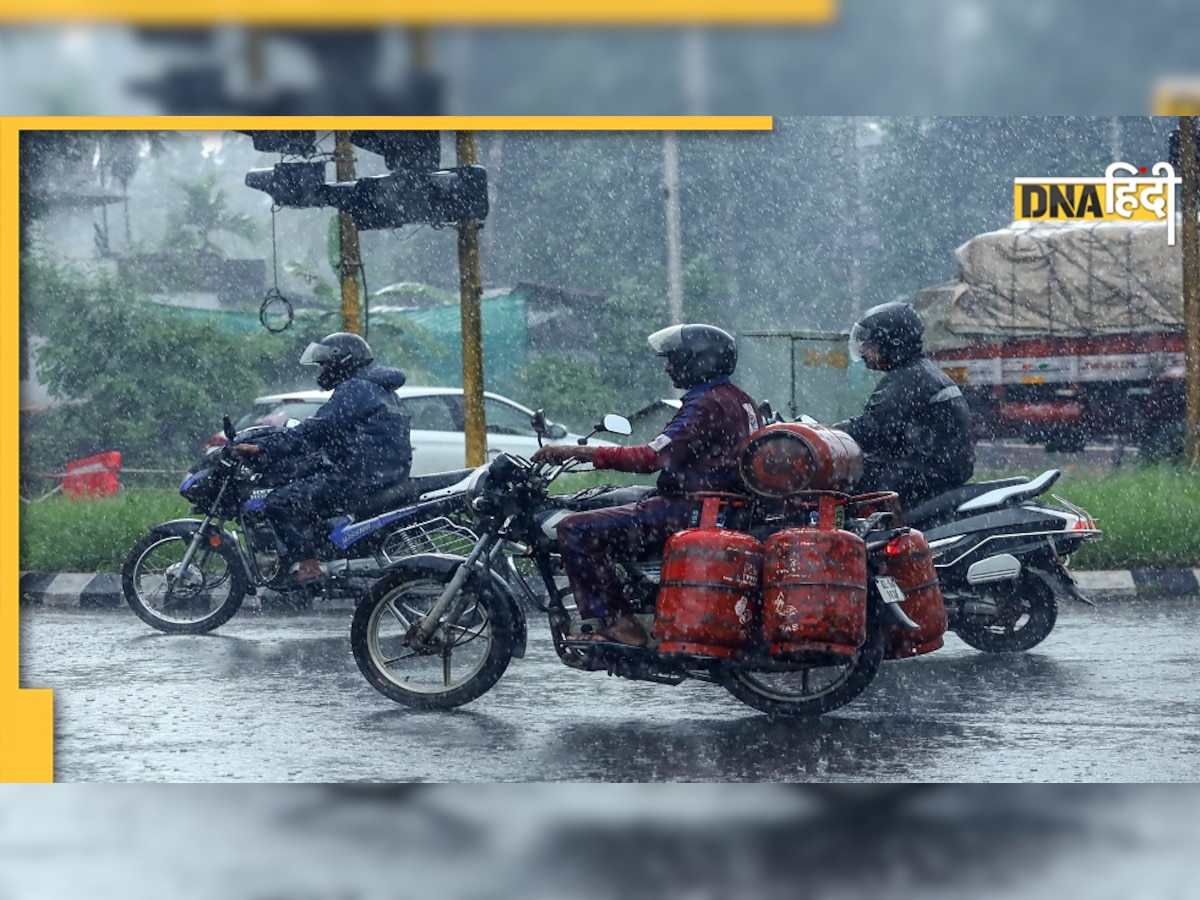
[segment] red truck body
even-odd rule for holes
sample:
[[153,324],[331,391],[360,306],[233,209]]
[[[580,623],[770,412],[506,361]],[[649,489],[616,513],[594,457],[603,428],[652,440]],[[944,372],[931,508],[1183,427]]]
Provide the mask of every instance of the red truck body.
[[934,352],[930,356],[962,387],[974,414],[979,439],[1014,438],[1046,443],[1049,450],[1079,450],[1087,440],[1102,439],[1137,445],[1153,455],[1169,452],[1184,417],[1184,339],[1182,334],[1129,334],[1079,338],[1030,338]]

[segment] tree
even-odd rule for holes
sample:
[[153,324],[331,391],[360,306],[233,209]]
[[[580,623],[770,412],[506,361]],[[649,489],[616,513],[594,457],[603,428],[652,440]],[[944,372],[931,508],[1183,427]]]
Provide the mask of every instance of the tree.
[[30,311],[26,325],[46,340],[36,352],[39,373],[53,397],[66,402],[30,423],[22,432],[22,460],[48,468],[98,451],[120,450],[129,465],[168,469],[192,462],[205,437],[218,428],[223,414],[240,411],[262,386],[258,370],[263,354],[260,339],[229,334],[214,321],[194,321],[140,299],[129,286],[110,276],[93,276],[42,261],[28,260],[23,270],[21,306]]
[[223,233],[252,241],[257,235],[257,226],[249,215],[230,211],[228,193],[220,186],[221,172],[214,170],[195,180],[175,180],[175,184],[184,192],[184,205],[170,207],[162,247],[167,250],[188,253],[200,253],[223,257],[227,254],[216,241],[215,236]]

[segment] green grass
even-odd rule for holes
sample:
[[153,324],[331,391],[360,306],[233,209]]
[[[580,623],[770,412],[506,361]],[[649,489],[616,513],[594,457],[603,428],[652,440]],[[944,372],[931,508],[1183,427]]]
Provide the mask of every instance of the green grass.
[[188,515],[188,503],[174,490],[149,488],[123,489],[115,496],[88,500],[73,501],[60,494],[22,504],[19,541],[20,567],[22,571],[67,572],[119,572],[125,556],[136,541],[147,532],[152,524]]
[[1133,465],[1104,472],[1066,472],[1050,491],[1090,512],[1105,535],[1104,540],[1086,545],[1072,560],[1073,567],[1080,569],[1139,568],[1200,568],[1200,473],[1189,473],[1186,468],[1166,465],[1146,466]]
[[[1200,568],[1200,475],[1167,465],[1148,467],[1133,465],[1103,471],[1067,470],[1051,491],[1088,510],[1105,533],[1105,540],[1085,546],[1072,561],[1076,569],[1142,568]],[[56,495],[22,505],[20,548],[21,570],[56,572],[118,572],[128,550],[153,524],[189,514],[186,502],[172,489],[125,488],[115,497],[78,502]],[[607,471],[564,476],[555,483],[555,492],[572,491],[599,484],[648,483],[654,476],[631,476]],[[1001,477],[1004,473],[980,473],[980,478]]]

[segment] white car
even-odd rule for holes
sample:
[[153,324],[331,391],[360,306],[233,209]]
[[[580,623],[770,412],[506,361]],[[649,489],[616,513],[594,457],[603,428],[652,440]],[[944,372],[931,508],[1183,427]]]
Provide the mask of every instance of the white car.
[[[465,468],[465,449],[463,393],[461,388],[405,386],[395,390],[406,412],[411,418],[411,440],[413,451],[411,474],[421,475]],[[531,424],[533,411],[502,396],[484,392],[484,407],[487,426],[487,451],[489,460],[502,451],[529,458],[539,446],[537,436]],[[291,419],[302,420],[312,416],[327,400],[332,392],[308,390],[262,396],[255,399],[253,409],[234,423],[238,431],[254,425],[282,425]],[[548,423],[548,444],[575,443],[580,436],[555,423]],[[587,443],[594,446],[614,446],[611,442],[592,438]],[[223,435],[214,435],[209,444],[225,442]]]

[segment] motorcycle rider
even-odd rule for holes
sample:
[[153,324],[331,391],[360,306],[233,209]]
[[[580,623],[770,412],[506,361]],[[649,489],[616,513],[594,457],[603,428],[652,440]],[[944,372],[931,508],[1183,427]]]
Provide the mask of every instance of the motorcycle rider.
[[357,334],[338,332],[308,346],[299,360],[302,365],[318,365],[317,386],[333,393],[314,415],[293,428],[256,438],[254,443],[240,443],[231,448],[235,454],[253,456],[262,453],[291,457],[319,453],[324,457],[322,469],[268,493],[263,508],[283,546],[285,562],[295,562],[291,569],[297,583],[311,582],[323,576],[315,555],[315,533],[320,521],[343,510],[353,498],[394,484],[408,477],[412,455],[409,418],[394,391],[405,383],[405,373],[391,367],[371,365],[374,358],[369,344]]
[[665,370],[675,387],[686,390],[681,407],[662,432],[646,445],[626,447],[547,446],[536,451],[532,461],[556,464],[572,458],[591,462],[595,468],[637,473],[660,472],[655,493],[637,503],[568,515],[558,524],[557,531],[563,563],[582,619],[599,621],[583,639],[644,646],[649,639],[623,595],[613,559],[640,553],[655,545],[662,547],[670,535],[689,526],[696,504],[685,496],[698,491],[743,492],[735,457],[739,444],[762,425],[756,403],[729,379],[737,364],[737,341],[726,331],[704,323],[669,326],[650,335],[647,341],[657,355],[666,359]]
[[973,475],[975,457],[971,413],[959,387],[925,355],[923,344],[924,328],[920,316],[910,304],[896,301],[873,306],[852,327],[849,340],[851,357],[884,374],[859,415],[833,425],[856,440],[864,452],[864,472],[856,487],[860,492],[893,491],[899,493],[902,510],[967,482]]

